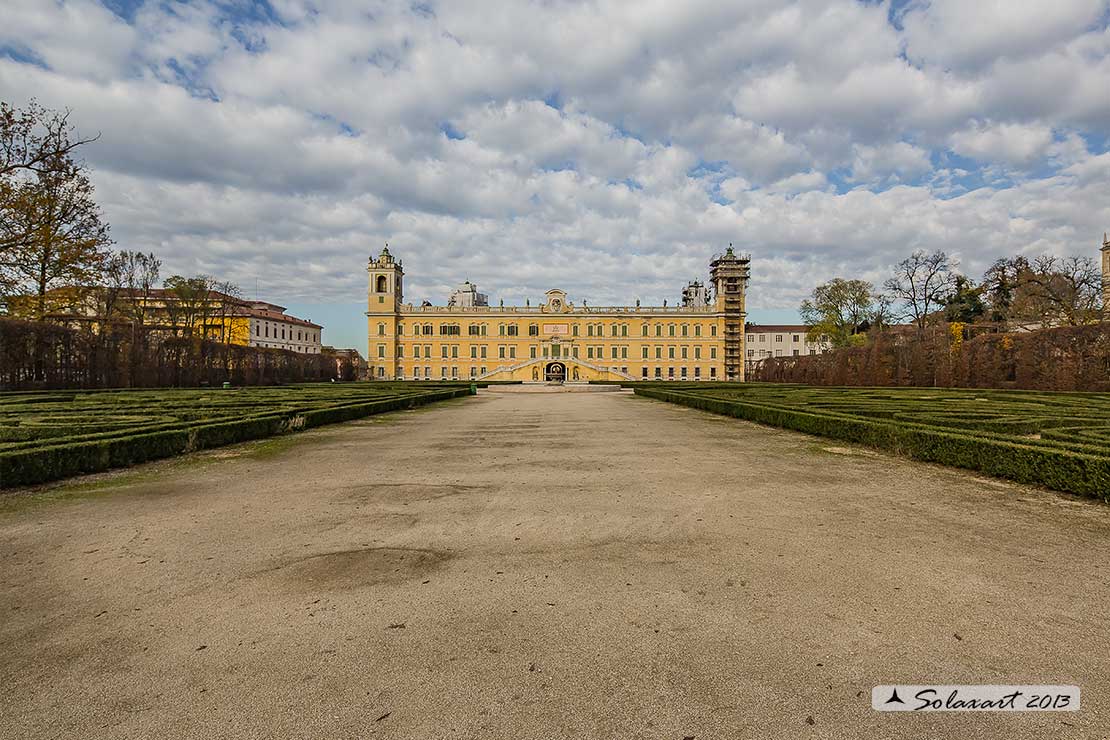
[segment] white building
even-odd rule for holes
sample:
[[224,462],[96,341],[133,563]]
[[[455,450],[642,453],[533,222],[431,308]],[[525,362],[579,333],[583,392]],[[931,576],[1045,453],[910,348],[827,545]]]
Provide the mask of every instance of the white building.
[[801,325],[761,325],[748,323],[746,327],[746,366],[750,369],[752,365],[770,357],[782,357],[821,354],[832,348],[827,338],[811,343],[807,338],[808,327]]
[[488,306],[488,295],[479,293],[476,285],[466,280],[460,287],[452,292],[447,303],[448,307],[471,307]]
[[306,320],[285,314],[285,307],[258,301],[248,301],[240,314],[249,318],[250,346],[284,349],[302,353],[317,354],[321,352],[321,326]]

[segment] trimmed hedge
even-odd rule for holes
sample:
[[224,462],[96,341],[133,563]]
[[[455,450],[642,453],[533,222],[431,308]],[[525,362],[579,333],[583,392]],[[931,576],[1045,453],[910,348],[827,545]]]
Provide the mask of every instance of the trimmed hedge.
[[739,398],[718,398],[706,393],[687,390],[670,390],[656,386],[634,388],[638,395],[770,425],[871,446],[916,459],[979,471],[994,476],[1110,501],[1110,453],[1093,445],[1082,445],[1080,450],[1065,449],[1052,440],[1037,444],[1001,439],[998,435],[962,433],[893,420],[851,417],[843,414],[749,401]]
[[198,422],[173,428],[127,434],[119,432],[79,436],[60,443],[54,438],[42,439],[36,447],[25,443],[0,450],[0,488],[37,484],[80,474],[98,472],[205,449],[252,440],[449,399],[469,394],[469,387],[456,386],[439,389],[422,389],[392,392],[385,398],[344,403],[316,408],[287,410],[276,413],[265,413],[214,422]]

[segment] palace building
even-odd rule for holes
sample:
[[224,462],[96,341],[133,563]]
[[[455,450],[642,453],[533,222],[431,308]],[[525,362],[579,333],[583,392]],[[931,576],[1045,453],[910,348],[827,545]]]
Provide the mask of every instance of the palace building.
[[453,292],[445,306],[404,303],[404,273],[401,261],[394,259],[387,247],[368,263],[368,364],[371,378],[382,380],[517,380],[521,381],[658,380],[744,380],[746,297],[751,258],[736,254],[731,247],[711,260],[709,284],[693,281],[682,290],[679,306],[593,306],[571,302],[563,290],[548,290],[540,304],[520,306],[489,305],[488,297],[469,281]]

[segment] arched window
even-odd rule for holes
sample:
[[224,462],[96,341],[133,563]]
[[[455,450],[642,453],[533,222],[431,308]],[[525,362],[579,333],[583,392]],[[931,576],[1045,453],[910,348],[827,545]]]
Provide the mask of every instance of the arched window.
[[376,292],[381,293],[385,293],[388,289],[388,278],[384,275],[379,275],[376,279]]
[[628,327],[626,324],[622,324],[621,327],[621,336],[623,337],[627,337],[628,335]]
[[423,331],[424,335],[428,335],[429,336],[433,334],[433,325],[429,323],[424,325]]
[[530,324],[528,328],[529,336],[539,336],[539,328],[537,324]]
[[643,337],[647,337],[649,333],[649,329],[648,324],[646,324],[646,323],[642,325],[642,335]]
[[684,323],[681,327],[681,335],[684,337],[688,336],[688,325]]
[[383,323],[379,323],[377,327],[379,337],[380,336],[384,336],[386,332],[385,329],[385,324]]

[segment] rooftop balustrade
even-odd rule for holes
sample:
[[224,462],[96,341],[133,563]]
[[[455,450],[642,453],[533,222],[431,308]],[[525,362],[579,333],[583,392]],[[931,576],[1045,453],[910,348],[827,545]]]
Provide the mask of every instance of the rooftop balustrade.
[[574,306],[568,311],[547,311],[543,305],[527,307],[511,306],[417,306],[404,303],[400,308],[401,312],[407,314],[432,315],[443,314],[497,314],[520,315],[538,315],[554,318],[579,314],[674,315],[697,315],[704,316],[718,313],[713,306],[696,307],[678,306],[671,307],[647,306]]

